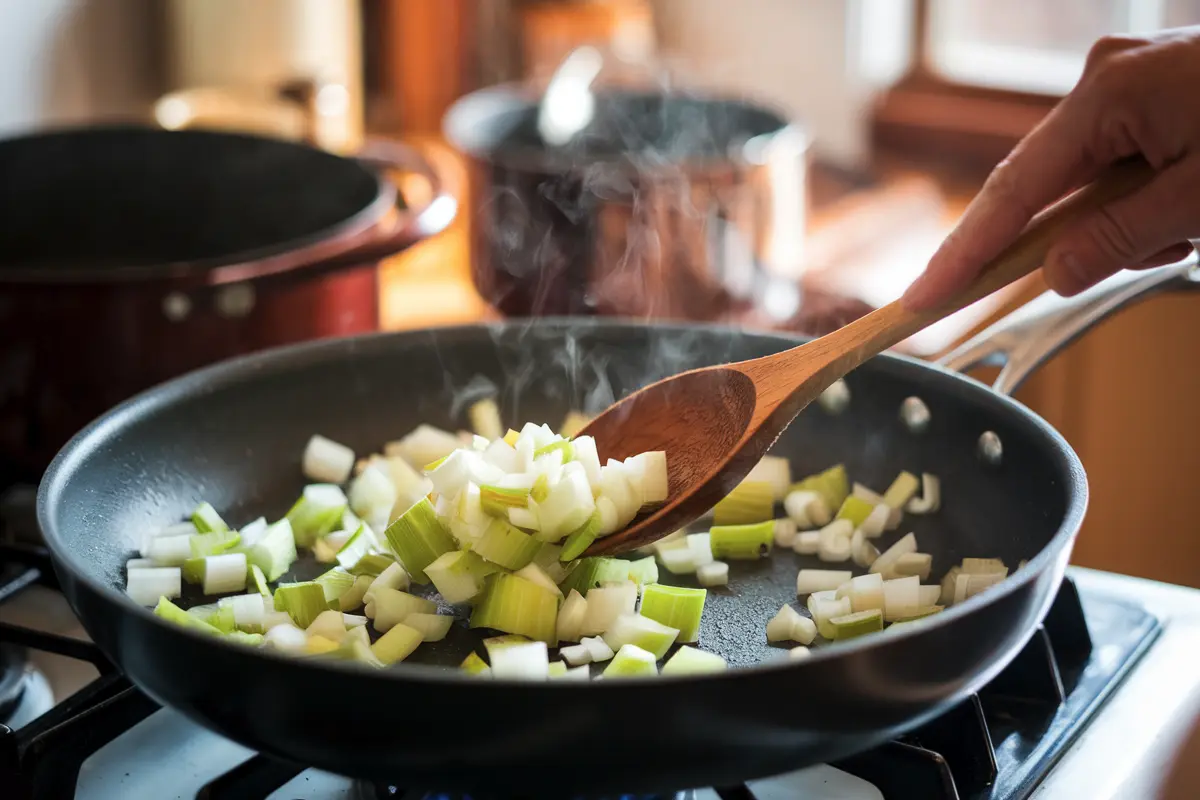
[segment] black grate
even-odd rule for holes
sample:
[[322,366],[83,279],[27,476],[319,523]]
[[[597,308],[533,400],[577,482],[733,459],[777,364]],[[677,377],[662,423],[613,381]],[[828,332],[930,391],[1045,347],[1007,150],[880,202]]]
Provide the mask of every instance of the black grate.
[[[1086,610],[1074,583],[1067,579],[1045,621],[1023,651],[993,683],[938,719],[878,749],[843,760],[834,765],[875,785],[887,800],[1021,800],[1026,799],[1153,641],[1160,628],[1158,620],[1142,608],[1105,596],[1087,597]],[[0,725],[0,786],[16,787],[16,797],[72,797],[82,763],[100,748],[159,708],[115,672],[93,645],[0,624],[0,646],[34,647],[94,663],[101,668],[101,678],[17,732]],[[205,800],[247,800],[265,797],[304,771],[302,767],[257,754],[212,781],[197,795]],[[54,583],[45,551],[0,545],[0,564],[21,565],[0,571],[0,601],[33,581]],[[671,800],[716,796],[722,800],[754,800],[777,795],[785,776],[771,780],[772,792],[762,784],[676,793]],[[362,785],[363,798],[401,798],[405,800],[457,800],[457,796],[388,786]],[[1104,659],[1092,658],[1093,640],[1104,647]]]

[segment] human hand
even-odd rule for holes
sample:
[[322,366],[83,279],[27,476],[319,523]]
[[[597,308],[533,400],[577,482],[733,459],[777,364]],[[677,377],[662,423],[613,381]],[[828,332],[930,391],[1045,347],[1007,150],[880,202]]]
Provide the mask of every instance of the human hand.
[[1147,268],[1177,261],[1192,251],[1188,240],[1200,237],[1200,36],[1200,26],[1166,31],[1146,37],[1124,36],[1102,38],[1091,48],[1081,81],[993,172],[958,224],[905,295],[902,302],[914,311],[935,307],[966,286],[984,266],[1009,245],[1037,212],[1068,192],[1094,179],[1107,166],[1125,157],[1142,156],[1158,173],[1146,187],[1100,208],[1065,230],[1048,252],[1043,271],[1049,287],[1068,297],[1125,268]]

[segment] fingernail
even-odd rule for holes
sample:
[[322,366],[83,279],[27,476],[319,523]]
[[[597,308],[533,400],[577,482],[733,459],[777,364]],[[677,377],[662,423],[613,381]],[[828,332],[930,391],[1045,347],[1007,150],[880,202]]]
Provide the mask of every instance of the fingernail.
[[1045,265],[1044,273],[1046,281],[1050,288],[1061,295],[1068,296],[1076,293],[1086,286],[1088,281],[1088,273],[1082,261],[1071,251],[1053,253]]

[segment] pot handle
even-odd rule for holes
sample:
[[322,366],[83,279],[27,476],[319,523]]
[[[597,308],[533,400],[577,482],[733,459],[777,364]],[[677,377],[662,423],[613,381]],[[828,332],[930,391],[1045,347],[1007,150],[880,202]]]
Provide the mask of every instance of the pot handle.
[[1011,396],[1036,369],[1096,324],[1125,307],[1163,291],[1192,290],[1200,288],[1200,261],[1194,249],[1185,259],[1171,265],[1145,270],[1126,270],[1073,297],[1065,298],[1048,291],[998,321],[938,359],[938,364],[959,372],[981,365],[1004,365],[993,384],[993,390]]

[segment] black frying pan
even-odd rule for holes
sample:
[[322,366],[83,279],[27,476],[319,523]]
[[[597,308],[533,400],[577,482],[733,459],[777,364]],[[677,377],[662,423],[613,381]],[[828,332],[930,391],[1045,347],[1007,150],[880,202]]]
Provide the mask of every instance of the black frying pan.
[[[794,574],[810,560],[782,552],[760,563],[735,563],[729,589],[711,591],[700,643],[738,668],[713,677],[574,683],[517,683],[468,678],[453,669],[480,638],[460,624],[444,642],[421,647],[412,662],[382,672],[325,660],[303,660],[223,643],[164,623],[122,597],[123,565],[147,528],[180,519],[203,497],[236,522],[283,513],[303,485],[298,461],[307,437],[316,430],[368,453],[423,421],[452,427],[481,377],[499,388],[505,420],[559,420],[569,408],[592,409],[672,371],[768,354],[796,343],[782,336],[746,334],[719,328],[560,320],[381,335],[300,345],[228,362],[165,384],[121,406],[87,428],[57,457],[42,483],[38,513],[65,592],[94,641],[148,694],[226,736],[262,752],[342,774],[442,790],[503,790],[537,797],[729,784],[829,760],[871,747],[941,712],[998,673],[1026,642],[1056,593],[1086,506],[1086,483],[1079,461],[1062,438],[1029,410],[981,384],[934,366],[892,356],[874,359],[846,378],[853,397],[848,411],[834,416],[815,406],[802,414],[775,447],[801,476],[844,461],[854,479],[881,488],[901,469],[934,472],[942,477],[944,504],[936,517],[912,517],[882,545],[911,529],[939,575],[964,556],[1000,557],[1011,567],[1030,561],[1003,584],[914,627],[827,646],[799,663],[765,643],[764,624],[782,603],[794,600]],[[1050,351],[1125,299],[1186,278],[1183,267],[1171,267],[1075,301],[1052,301]],[[932,414],[927,430],[917,434],[898,418],[901,403],[910,396],[921,397]],[[998,464],[980,458],[978,442],[985,430],[997,433],[1004,452]],[[1015,327],[1044,324],[1034,308]],[[1009,371],[1010,387],[1024,375],[1028,362]],[[972,361],[988,353],[974,345],[965,351]]]

